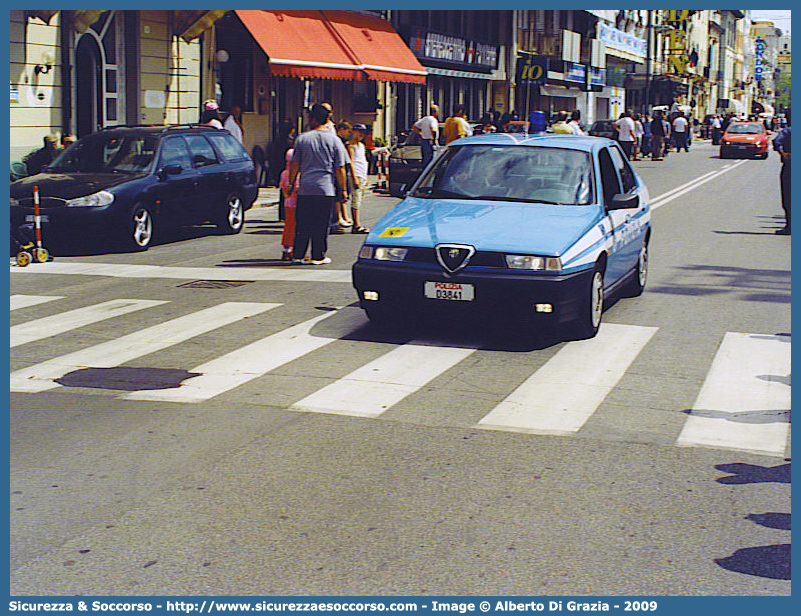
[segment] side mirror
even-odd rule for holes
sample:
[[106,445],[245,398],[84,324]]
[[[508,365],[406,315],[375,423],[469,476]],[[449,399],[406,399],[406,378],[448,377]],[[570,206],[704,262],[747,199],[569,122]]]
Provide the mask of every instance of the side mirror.
[[171,164],[165,166],[159,170],[158,175],[160,180],[165,180],[168,175],[177,175],[183,172],[183,167],[179,164]]
[[639,207],[640,200],[638,194],[618,194],[613,197],[611,203],[607,205],[607,210],[632,209]]

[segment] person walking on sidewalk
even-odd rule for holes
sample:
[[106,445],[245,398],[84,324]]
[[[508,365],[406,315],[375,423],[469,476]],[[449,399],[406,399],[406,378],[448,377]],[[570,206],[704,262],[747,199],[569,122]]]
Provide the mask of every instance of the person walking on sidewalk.
[[315,103],[310,110],[310,121],[312,128],[298,136],[295,141],[289,177],[290,194],[295,190],[294,186],[299,172],[301,177],[297,188],[296,231],[293,246],[293,263],[300,264],[311,242],[311,264],[318,265],[330,263],[331,259],[326,256],[329,224],[338,197],[343,201],[348,199],[346,170],[350,162],[348,154],[340,139],[326,127],[330,111],[321,104]]
[[368,180],[368,162],[366,154],[366,147],[363,141],[367,133],[367,127],[363,124],[357,123],[352,126],[351,138],[346,145],[351,160],[353,172],[352,185],[350,189],[351,197],[351,204],[352,225],[351,234],[364,234],[369,233],[369,229],[360,225],[360,208],[367,190]]
[[689,123],[687,119],[683,114],[679,113],[674,119],[672,123],[672,132],[677,153],[679,153],[683,147],[685,152],[689,152],[687,140],[689,127]]
[[438,121],[439,107],[435,104],[431,104],[428,116],[424,116],[414,123],[412,129],[414,133],[420,135],[422,159],[423,169],[432,160],[435,146],[437,142],[439,128]]
[[633,155],[633,149],[635,141],[635,124],[632,118],[631,111],[627,110],[621,114],[620,118],[613,123],[618,135],[618,142],[629,160]]
[[[784,209],[786,222],[784,227],[774,233],[781,235],[791,235],[791,193],[790,189],[791,173],[790,156],[791,158],[791,127],[788,125],[780,131],[773,141],[774,148],[780,155],[782,162],[780,177],[782,208]],[[788,113],[787,118],[789,123],[790,116]]]
[[662,160],[662,155],[664,148],[664,140],[665,134],[661,111],[656,110],[654,113],[653,119],[650,123],[651,145],[651,152],[652,160]]

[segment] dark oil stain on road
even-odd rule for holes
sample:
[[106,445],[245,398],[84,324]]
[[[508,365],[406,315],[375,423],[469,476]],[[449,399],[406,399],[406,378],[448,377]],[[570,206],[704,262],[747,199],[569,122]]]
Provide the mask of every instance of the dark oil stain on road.
[[84,368],[70,372],[55,381],[60,384],[67,387],[80,387],[129,391],[171,389],[179,387],[184,380],[201,375],[181,369],[173,369],[142,367],[116,367],[114,368]]

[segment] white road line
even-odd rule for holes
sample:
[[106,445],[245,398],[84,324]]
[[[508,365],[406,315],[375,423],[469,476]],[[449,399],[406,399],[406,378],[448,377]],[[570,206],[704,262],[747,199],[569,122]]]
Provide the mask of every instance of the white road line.
[[182,402],[192,403],[207,400],[265,374],[282,365],[333,342],[335,338],[325,338],[311,335],[310,331],[313,326],[336,313],[331,311],[245,346],[190,370],[201,375],[188,379],[177,388],[160,390],[144,390],[121,396],[123,399]]
[[791,392],[790,382],[791,360],[791,345],[788,337],[737,333],[728,332],[722,341],[709,372],[676,444],[684,447],[701,446],[739,450],[784,457],[790,432]]
[[40,304],[59,299],[63,299],[64,296],[40,296],[16,294],[10,296],[10,309],[11,311],[23,308],[31,307]]
[[14,347],[31,342],[47,338],[97,322],[168,302],[156,300],[116,299],[98,304],[65,312],[10,327],[10,347]]
[[315,392],[293,405],[290,410],[368,417],[377,417],[385,411],[422,387],[439,375],[474,352],[476,348],[461,348],[428,346],[418,340],[396,348],[373,361],[361,367],[339,380]]
[[281,304],[267,303],[228,302],[181,317],[63,356],[10,373],[11,392],[38,392],[61,387],[53,381],[77,369],[89,367],[100,368],[115,367],[137,358],[166,348],[244,318],[275,308]]
[[654,210],[662,206],[692,190],[747,162],[746,160],[742,160],[718,171],[713,173],[704,175],[676,188],[653,199],[651,203],[650,208]]
[[[27,267],[23,273],[38,274],[59,274],[115,277],[126,278],[158,278],[196,280],[257,281],[331,282],[351,283],[351,273],[349,269],[345,270],[322,269],[309,265],[284,265],[273,267],[173,267],[167,266],[61,262],[33,263]],[[20,273],[22,268],[10,267],[11,273]]]
[[554,356],[477,424],[479,428],[541,434],[567,434],[578,431],[596,410],[658,328],[609,324],[603,324],[595,338],[568,343]]

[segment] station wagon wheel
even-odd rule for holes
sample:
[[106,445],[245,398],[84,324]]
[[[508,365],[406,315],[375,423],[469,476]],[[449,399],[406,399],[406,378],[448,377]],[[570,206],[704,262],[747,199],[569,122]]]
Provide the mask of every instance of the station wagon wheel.
[[579,310],[579,318],[574,322],[573,333],[577,339],[593,338],[597,333],[601,323],[604,304],[603,269],[597,265],[593,271],[585,291],[586,295],[582,298]]
[[153,236],[153,230],[154,226],[152,214],[148,208],[140,205],[135,207],[132,213],[128,239],[131,246],[134,250],[146,250],[151,243]]
[[218,228],[222,233],[231,234],[235,234],[240,232],[244,225],[244,207],[240,196],[236,193],[232,193],[227,197],[224,211],[216,223]]

